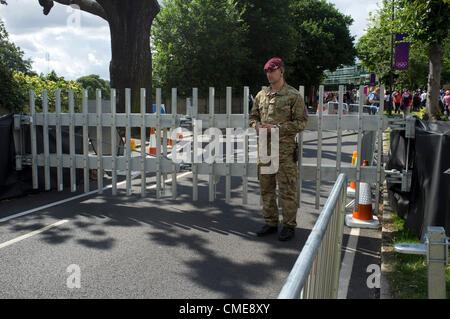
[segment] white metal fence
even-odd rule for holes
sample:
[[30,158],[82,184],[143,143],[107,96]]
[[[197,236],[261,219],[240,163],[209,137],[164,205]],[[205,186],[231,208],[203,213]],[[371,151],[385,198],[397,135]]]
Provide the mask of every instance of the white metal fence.
[[[209,201],[215,201],[215,177],[225,175],[226,185],[226,201],[230,201],[231,191],[231,176],[242,177],[242,203],[247,204],[248,178],[257,177],[257,166],[254,155],[249,147],[249,141],[257,136],[247,136],[240,142],[244,143],[244,161],[229,163],[200,163],[192,162],[186,165],[173,162],[167,152],[167,131],[179,127],[188,127],[193,131],[194,155],[199,146],[195,144],[197,140],[195,123],[200,123],[204,130],[213,127],[221,129],[248,129],[249,111],[249,90],[246,86],[243,91],[244,114],[231,114],[232,92],[230,87],[226,91],[226,114],[215,114],[214,97],[214,88],[209,88],[209,114],[198,114],[198,90],[194,88],[185,114],[177,114],[177,90],[172,88],[171,105],[172,114],[161,114],[161,89],[156,89],[156,113],[146,113],[146,89],[140,89],[140,113],[131,113],[131,90],[126,88],[125,113],[116,113],[116,91],[111,89],[111,113],[103,113],[101,91],[97,92],[97,113],[88,113],[87,90],[82,93],[82,113],[74,113],[74,92],[69,90],[69,113],[61,113],[60,91],[56,91],[55,113],[48,113],[48,98],[46,90],[42,94],[42,113],[36,112],[34,91],[30,91],[31,129],[31,160],[33,176],[33,187],[38,188],[38,167],[44,167],[45,190],[50,190],[50,167],[56,167],[59,192],[63,189],[62,168],[70,168],[70,183],[72,191],[76,191],[77,184],[75,170],[81,168],[84,172],[84,192],[89,192],[89,169],[97,169],[98,194],[103,192],[103,170],[111,171],[112,179],[112,193],[117,194],[117,170],[126,170],[126,186],[127,194],[131,194],[131,171],[139,171],[142,177],[151,172],[156,173],[156,198],[160,198],[163,185],[161,176],[172,174],[172,198],[177,198],[177,173],[184,169],[192,171],[192,199],[198,201],[198,175],[208,175],[209,183]],[[316,163],[304,163],[302,159],[303,151],[303,133],[298,134],[299,148],[299,168],[298,191],[299,205],[302,191],[302,180],[315,180],[316,190],[315,208],[319,208],[321,181],[335,181],[340,173],[345,173],[350,181],[376,183],[376,193],[375,210],[378,211],[379,187],[385,177],[385,173],[381,166],[382,133],[389,125],[388,120],[383,114],[383,100],[381,100],[378,115],[369,115],[363,112],[364,105],[362,99],[355,113],[343,114],[343,86],[339,91],[339,100],[336,114],[323,114],[323,100],[319,100],[319,113],[310,114],[306,130],[317,132],[317,156]],[[363,167],[360,155],[355,166],[342,162],[342,135],[345,130],[357,133],[356,151],[361,154],[363,133],[374,132],[377,136],[377,152],[376,165]],[[125,154],[119,156],[114,152],[104,155],[102,148],[102,134],[105,128],[109,128],[113,137],[119,127],[125,128]],[[132,156],[131,147],[131,127],[141,128],[141,145],[145,145],[149,138],[148,133],[151,127],[156,128],[156,156],[150,156],[142,146],[139,156]],[[337,140],[336,153],[336,164],[322,164],[323,131],[332,131],[336,133]],[[69,126],[70,146],[70,154],[63,154],[61,150],[61,126]],[[83,154],[75,153],[75,127],[83,127]],[[49,153],[48,126],[56,126],[56,154]],[[96,127],[97,150],[95,154],[89,153],[89,127]],[[38,154],[37,149],[36,130],[37,126],[43,126],[43,152]],[[140,194],[146,196],[146,178],[142,178]],[[110,142],[112,151],[117,148],[117,140],[111,137]],[[319,96],[323,96],[324,87],[320,85]],[[358,199],[359,185],[357,182],[356,197]],[[304,96],[304,87],[300,87],[299,91]],[[359,94],[364,94],[362,85]],[[382,86],[380,94],[385,94]],[[356,200],[354,209],[358,209]]]

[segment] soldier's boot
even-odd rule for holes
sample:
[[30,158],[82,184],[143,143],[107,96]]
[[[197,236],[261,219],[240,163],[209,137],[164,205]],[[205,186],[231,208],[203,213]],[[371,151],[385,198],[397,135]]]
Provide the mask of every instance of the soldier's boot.
[[292,239],[295,235],[295,229],[296,228],[292,227],[283,226],[279,235],[278,240],[283,241],[287,241]]
[[278,231],[278,227],[276,226],[270,226],[266,224],[257,232],[256,233],[258,237],[261,237],[266,236],[277,232]]

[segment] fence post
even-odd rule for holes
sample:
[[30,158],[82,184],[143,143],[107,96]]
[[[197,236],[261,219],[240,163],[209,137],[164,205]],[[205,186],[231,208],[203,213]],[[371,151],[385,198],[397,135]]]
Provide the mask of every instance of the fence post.
[[316,185],[315,204],[315,208],[319,210],[320,204],[320,199],[321,177],[322,154],[322,127],[323,109],[324,87],[322,84],[319,88],[319,100],[318,121],[317,138],[318,142],[317,151],[317,155],[316,178]]
[[69,89],[69,105],[70,121],[69,132],[70,166],[70,178],[71,192],[75,192],[77,183],[76,178],[76,162],[75,153],[76,155],[75,146],[75,113],[74,109],[75,105],[74,98],[74,93],[73,89]]
[[161,152],[161,121],[160,123],[161,116],[162,92],[161,88],[156,88],[156,113],[155,111],[156,117],[156,172],[156,198],[160,200],[162,192],[161,189],[161,168],[160,164]]
[[62,150],[62,146],[61,123],[61,90],[57,89],[55,92],[55,100],[56,122],[56,139],[57,161],[57,187],[58,191],[63,191],[63,169]]
[[[226,139],[226,172],[227,170],[225,193],[225,202],[230,205],[231,199],[231,162],[234,162],[234,154],[232,154],[232,150],[234,149],[233,144],[235,144],[228,141],[229,136],[233,130],[231,130],[231,125],[232,103],[232,88],[227,86],[226,91],[226,114],[227,118]],[[246,123],[244,123],[245,128]],[[234,137],[233,140],[234,142]]]
[[30,101],[31,124],[30,131],[31,144],[32,162],[32,177],[33,189],[38,189],[38,171],[37,154],[37,150],[36,127],[36,117],[35,96],[35,92],[32,90],[29,91]]
[[116,170],[117,164],[117,145],[116,133],[117,135],[116,126],[116,89],[111,89],[111,98],[110,102],[111,110],[111,117],[112,121],[111,128],[111,136],[112,148],[111,146],[112,152],[111,150],[112,160],[112,194],[115,195],[117,194],[117,168]]
[[[171,123],[172,129],[170,132],[175,131],[176,127],[177,107],[177,100],[178,102],[177,94],[177,90],[176,88],[172,88],[172,98],[171,103],[172,119]],[[177,196],[177,164],[173,161],[172,162],[172,199],[175,200]],[[176,148],[176,140],[172,145],[172,157],[176,151],[175,146]],[[172,138],[172,136],[169,137]],[[173,156],[172,159],[173,160]]]
[[48,191],[51,189],[50,173],[49,152],[49,144],[48,121],[48,95],[47,90],[43,90],[42,93],[42,103],[44,119],[43,130],[43,135],[44,157],[44,174],[45,190]]
[[96,93],[96,113],[97,121],[96,125],[97,133],[97,176],[98,194],[103,194],[103,159],[102,161],[103,154],[102,121],[102,97],[101,90],[97,88]]
[[145,150],[146,146],[146,89],[141,87],[140,93],[140,97],[141,119],[141,157],[140,161],[141,169],[141,197],[145,197],[146,191],[146,164],[145,166],[146,158],[146,154]]
[[448,244],[444,229],[443,227],[429,226],[426,239],[427,251],[428,275],[428,299],[446,299],[446,280],[445,276],[446,272],[446,266],[448,263]]
[[249,204],[248,203],[248,136],[249,135],[245,134],[245,130],[248,125],[249,121],[249,87],[245,86],[244,88],[243,107],[244,123],[243,127],[244,133],[244,166],[243,170],[244,174],[243,179],[243,205]]
[[[215,192],[216,184],[215,186],[214,163],[214,159],[209,166],[209,177],[208,175],[209,183],[209,202],[213,202],[215,198]],[[212,86],[209,89],[209,128],[215,127],[214,126],[214,121],[215,109],[214,111],[215,90]],[[211,137],[208,137],[208,142],[211,143],[212,139]]]
[[84,191],[85,193],[89,192],[90,187],[89,166],[89,136],[88,131],[89,125],[88,96],[88,92],[86,89],[82,91],[82,109],[84,121],[83,126],[83,163],[84,167],[83,171],[84,187]]
[[[192,119],[193,127],[192,125],[193,133],[193,155],[194,157],[192,163],[192,176],[193,174],[192,183],[193,187],[192,191],[192,195],[193,201],[198,201],[198,173],[197,158],[202,156],[198,148],[199,144],[198,139],[199,135],[204,134],[200,131],[199,133],[196,126],[197,124],[198,111],[199,107],[198,102],[198,88],[193,88],[192,93]],[[201,146],[201,141],[200,144]]]

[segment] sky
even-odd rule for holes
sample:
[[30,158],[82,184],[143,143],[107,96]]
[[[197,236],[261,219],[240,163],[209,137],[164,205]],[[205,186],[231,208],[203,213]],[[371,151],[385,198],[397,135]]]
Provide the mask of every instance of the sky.
[[[10,39],[25,52],[25,58],[31,58],[33,70],[39,73],[47,73],[54,69],[59,76],[63,76],[68,80],[75,80],[83,75],[98,74],[102,78],[109,80],[109,64],[111,57],[110,38],[109,27],[106,21],[96,16],[56,3],[48,16],[43,15],[42,9],[37,0],[8,0],[8,6],[0,5],[0,17],[4,22]],[[363,35],[369,13],[377,9],[377,4],[382,0],[327,0],[327,2],[333,3],[339,11],[352,17],[354,21],[350,29],[351,34],[357,39]]]

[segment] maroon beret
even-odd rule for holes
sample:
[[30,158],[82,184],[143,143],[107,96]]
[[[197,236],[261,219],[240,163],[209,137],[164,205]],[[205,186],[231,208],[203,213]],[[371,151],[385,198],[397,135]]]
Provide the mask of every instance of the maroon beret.
[[267,61],[267,62],[264,67],[264,71],[266,71],[270,69],[273,70],[283,67],[283,62],[280,58],[274,57]]

